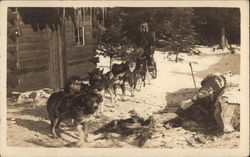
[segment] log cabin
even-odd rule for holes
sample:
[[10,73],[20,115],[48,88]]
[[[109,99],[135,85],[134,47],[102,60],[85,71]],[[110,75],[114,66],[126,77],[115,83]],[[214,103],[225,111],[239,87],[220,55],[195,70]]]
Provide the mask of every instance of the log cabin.
[[102,23],[101,18],[104,17],[104,13],[101,8],[8,8],[7,45],[7,93],[11,91],[25,91],[46,88],[59,89],[64,87],[64,83],[66,79],[72,76],[78,76],[84,79],[88,77],[87,72],[92,70],[96,65],[98,58],[95,58],[95,53],[96,43],[92,36],[92,29],[101,23]]

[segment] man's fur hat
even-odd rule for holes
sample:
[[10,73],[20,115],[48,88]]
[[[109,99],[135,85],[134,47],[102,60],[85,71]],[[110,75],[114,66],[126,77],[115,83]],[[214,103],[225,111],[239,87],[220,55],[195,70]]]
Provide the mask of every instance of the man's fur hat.
[[143,30],[143,28],[146,28],[146,32],[150,31],[149,30],[149,27],[147,22],[145,22],[141,24],[140,27],[140,32],[144,31]]

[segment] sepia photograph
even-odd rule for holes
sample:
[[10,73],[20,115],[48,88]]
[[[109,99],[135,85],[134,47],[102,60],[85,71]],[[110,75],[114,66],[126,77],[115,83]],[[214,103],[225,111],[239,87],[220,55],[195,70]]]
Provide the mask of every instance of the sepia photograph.
[[[96,5],[32,6],[13,5],[5,6],[4,29],[6,33],[4,37],[6,42],[0,44],[6,48],[0,57],[6,59],[6,72],[1,74],[1,90],[1,96],[5,97],[6,102],[1,103],[1,132],[5,132],[5,136],[1,136],[7,148],[96,148],[114,148],[147,150],[200,149],[228,149],[232,151],[241,149],[243,144],[248,143],[245,148],[249,149],[249,137],[243,136],[242,131],[249,131],[249,119],[242,124],[242,113],[249,116],[249,102],[241,103],[249,98],[244,97],[248,93],[249,79],[248,63],[249,45],[243,39],[244,34],[242,29],[243,9],[239,6],[222,7],[214,6],[179,6],[157,5],[157,7],[148,5]],[[1,153],[6,151],[1,148]]]

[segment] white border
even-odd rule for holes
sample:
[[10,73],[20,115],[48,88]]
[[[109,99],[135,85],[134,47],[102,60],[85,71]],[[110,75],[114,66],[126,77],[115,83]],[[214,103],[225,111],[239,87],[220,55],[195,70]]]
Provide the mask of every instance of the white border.
[[[249,32],[248,28],[249,20],[249,2],[245,0],[243,1],[170,1],[2,1],[0,4],[1,5],[0,12],[1,25],[0,30],[0,61],[1,65],[0,82],[0,90],[1,132],[1,152],[3,156],[56,156],[134,156],[206,156],[245,156],[249,155],[249,59]],[[86,7],[86,6],[93,7],[117,7],[121,6],[126,7],[200,7],[236,7],[241,9],[241,71],[240,75],[241,83],[241,118],[240,149],[164,149],[133,149],[121,148],[117,149],[113,148],[33,148],[11,147],[6,147],[6,79],[6,59],[7,45],[6,37],[7,35],[7,7],[81,7],[79,6]]]

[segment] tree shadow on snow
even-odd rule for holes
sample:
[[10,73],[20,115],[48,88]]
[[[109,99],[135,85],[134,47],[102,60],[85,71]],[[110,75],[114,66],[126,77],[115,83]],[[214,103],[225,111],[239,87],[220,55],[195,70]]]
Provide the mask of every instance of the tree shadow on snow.
[[204,78],[208,73],[225,72],[230,71],[234,74],[239,75],[240,73],[240,55],[236,54],[232,54],[228,55],[223,55],[221,59],[216,63],[208,67],[209,68],[203,71],[199,71],[194,75],[201,78]]
[[[240,73],[240,55],[236,54],[229,54],[231,55],[225,54],[219,54],[222,56],[220,60],[218,62],[211,65],[204,70],[200,71],[196,71],[194,74],[195,77],[203,78],[207,76],[208,74],[220,72],[225,72],[230,71],[234,74],[239,75]],[[182,75],[186,75],[191,77],[191,73],[189,72],[185,72],[171,71],[171,73],[176,74]]]

